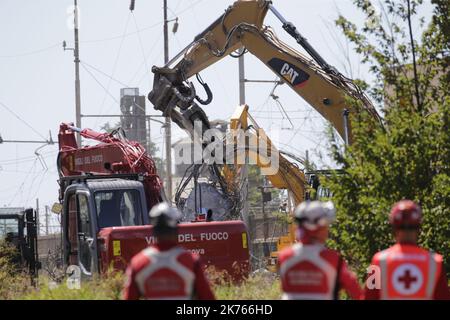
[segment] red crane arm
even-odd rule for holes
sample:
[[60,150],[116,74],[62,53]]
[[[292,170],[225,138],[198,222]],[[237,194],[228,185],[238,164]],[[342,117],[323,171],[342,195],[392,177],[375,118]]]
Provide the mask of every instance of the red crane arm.
[[[147,204],[149,209],[154,205],[162,201],[161,192],[163,190],[162,181],[156,171],[156,166],[154,161],[140,143],[134,141],[130,141],[123,137],[117,136],[113,133],[99,133],[89,129],[79,129],[74,127],[72,123],[61,123],[58,138],[59,143],[58,166],[60,177],[75,176],[86,174],[102,175],[121,174],[129,174],[133,173],[142,174],[144,178],[143,182],[147,200]],[[75,137],[75,132],[79,132],[82,137],[93,140],[98,141],[97,145],[78,147]]]

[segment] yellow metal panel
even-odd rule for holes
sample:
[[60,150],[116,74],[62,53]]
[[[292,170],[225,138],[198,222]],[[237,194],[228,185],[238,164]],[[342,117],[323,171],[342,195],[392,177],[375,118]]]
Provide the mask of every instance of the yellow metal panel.
[[243,247],[245,250],[248,246],[247,238],[247,234],[246,233],[242,233],[242,241]]
[[120,240],[114,240],[113,243],[113,256],[120,256],[121,254],[121,247]]

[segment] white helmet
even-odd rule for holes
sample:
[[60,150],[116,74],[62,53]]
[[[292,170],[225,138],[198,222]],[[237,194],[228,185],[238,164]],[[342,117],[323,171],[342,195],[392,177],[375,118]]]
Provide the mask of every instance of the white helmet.
[[155,226],[155,228],[176,228],[178,222],[181,218],[181,214],[179,210],[175,207],[171,207],[167,202],[163,202],[153,206],[149,214],[151,222],[151,224]]
[[336,211],[334,205],[331,201],[324,202],[316,201],[306,201],[299,204],[295,210],[295,218],[298,224],[302,226],[311,231],[317,230],[319,227],[327,225],[334,221]]

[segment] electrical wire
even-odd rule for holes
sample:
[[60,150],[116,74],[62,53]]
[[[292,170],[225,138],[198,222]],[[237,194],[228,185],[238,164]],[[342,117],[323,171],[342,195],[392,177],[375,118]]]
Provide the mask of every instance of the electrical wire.
[[[143,80],[148,75],[147,71],[145,72],[144,73],[139,80],[137,84],[139,86]],[[157,55],[157,56],[161,56],[163,51],[163,47],[162,49],[161,47]]]
[[[286,110],[286,112],[291,113],[308,113],[311,111],[310,110],[305,110],[307,109],[303,110]],[[260,110],[258,111],[252,111],[252,114],[271,113],[273,111],[271,110],[266,111],[264,110]]]
[[47,140],[47,138],[46,138],[34,128],[27,122],[19,116],[14,112],[7,106],[2,102],[0,100],[0,105],[4,107],[6,110],[12,114],[19,120],[23,123],[34,132],[38,135],[45,140]]
[[[146,60],[150,59],[150,55],[157,46],[162,38],[163,34],[161,33],[159,33],[159,35],[156,41],[154,41],[152,46],[148,53],[146,55],[144,59],[138,67],[137,69],[130,80],[129,79],[128,83],[133,83],[134,78],[135,79],[144,64],[147,68],[148,68],[148,64]],[[145,71],[145,73],[150,72],[150,71],[151,70],[147,69]],[[140,82],[141,81],[137,82],[140,83]]]
[[[38,158],[36,157],[33,165],[29,171],[27,172],[20,172],[22,173],[26,173],[26,177],[22,183],[19,187],[16,193],[13,198],[8,205],[9,207],[15,199],[19,191],[21,195],[19,203],[24,203],[25,205],[28,204],[28,201],[36,196],[39,191],[45,177],[48,172],[53,172],[48,170],[57,166],[56,165],[52,165],[44,170],[38,173],[36,173],[30,185],[27,190],[29,191],[27,192],[22,192],[24,187],[25,183],[30,175],[34,170],[35,169]],[[37,186],[36,193],[35,191],[34,196],[31,197],[32,190],[34,189],[33,186],[36,180],[41,174],[41,178],[39,183]],[[27,195],[26,201],[24,202],[22,201],[25,194]],[[18,172],[19,171],[14,171],[14,173]]]
[[98,84],[102,87],[105,92],[105,94],[110,96],[115,102],[115,103],[119,103],[119,102],[108,90],[105,86],[103,86],[99,80],[83,65],[85,64],[82,64],[82,66],[86,71],[97,83]]
[[[130,13],[127,18],[127,19],[122,37],[120,43],[116,56],[113,66],[111,77],[114,77],[120,55],[124,41],[126,32],[127,32],[130,19],[131,15],[131,13]],[[107,94],[108,92],[109,94],[109,90],[111,83],[111,79],[109,79],[105,92],[105,94],[102,102],[100,106],[98,114],[103,114],[103,108],[106,100]],[[97,119],[94,124],[94,128],[97,124],[98,122],[98,119]],[[115,97],[114,100],[116,100]]]
[[[148,26],[137,30],[132,32],[127,33],[110,37],[99,39],[83,40],[79,42],[81,43],[97,43],[102,42],[119,39],[126,37],[128,37],[144,31],[152,29],[163,24],[165,22],[163,21],[159,21],[154,24]],[[198,0],[190,5],[179,12],[175,12],[174,16],[180,16],[185,12],[204,0]],[[182,1],[180,1],[175,9],[180,5]]]
[[154,28],[163,24],[163,21],[160,21],[156,23],[138,30],[128,33],[123,33],[125,34],[110,37],[101,39],[85,40],[79,42],[81,43],[95,43],[102,42],[119,39],[125,38],[136,34],[140,32],[148,30]]
[[[286,120],[286,118],[282,117],[272,117],[256,116],[252,116],[256,119],[269,120]],[[295,118],[290,117],[291,120],[304,120],[317,119],[321,119],[321,117],[319,116],[314,116],[310,117],[293,117]]]
[[201,2],[205,0],[198,0],[187,7],[183,9],[175,15],[178,16],[182,15],[182,14],[190,9],[191,9]]
[[[137,35],[140,47],[144,61],[146,70],[150,71],[149,67],[148,66],[144,49],[141,37],[139,32],[138,31]],[[138,26],[136,18],[133,12],[131,14],[133,18],[135,24],[136,30],[138,30]],[[149,75],[149,81],[151,85],[151,79]],[[150,73],[147,74],[150,75]]]
[[[306,121],[309,117],[309,115],[305,117],[304,120],[301,125],[300,124],[297,130],[296,130],[290,139],[287,143],[288,144],[290,144],[294,138],[295,138],[297,134],[299,134],[302,128],[303,128]],[[314,140],[310,139],[308,139],[312,141]],[[317,142],[313,142],[316,143],[317,145]],[[311,114],[311,109],[310,112]]]
[[[34,161],[36,157],[34,156],[30,156],[26,157],[13,159],[0,160],[0,164],[6,165],[10,165],[18,163],[22,163]],[[46,153],[42,153],[42,155],[47,155],[54,154],[60,151],[57,150],[55,151],[51,151]]]
[[[45,175],[47,170],[45,170],[35,175],[29,186],[28,191],[27,193],[26,191],[27,197],[24,203],[27,205],[29,200],[33,198],[35,197],[33,196],[32,198],[31,195],[34,184],[38,177],[41,176],[41,178],[38,188],[39,189],[42,182],[43,178]],[[36,195],[39,190],[38,190],[35,192],[35,196]]]
[[38,49],[22,53],[15,54],[11,55],[0,55],[0,58],[14,58],[32,55],[44,52],[54,48],[58,46],[62,46],[60,42],[57,43],[52,45],[41,49]]
[[19,193],[23,188],[23,185],[24,187],[26,181],[35,167],[36,166],[37,158],[36,158],[32,166],[30,166],[30,169],[28,173],[25,177],[25,178],[14,195],[11,199],[7,206],[10,207],[13,202]]
[[84,61],[80,61],[81,64],[84,64],[94,70],[98,72],[112,80],[121,85],[125,87],[130,87],[130,86],[114,78],[110,75],[107,74],[101,70],[95,67]]
[[31,193],[31,187],[30,190],[29,195],[26,201],[25,200],[25,204],[27,204],[29,199],[31,198],[32,199],[36,198],[37,195],[40,190],[42,184],[45,176],[46,176],[47,172],[47,170],[45,170],[42,174],[39,184],[37,186],[36,191],[32,197],[30,197]]

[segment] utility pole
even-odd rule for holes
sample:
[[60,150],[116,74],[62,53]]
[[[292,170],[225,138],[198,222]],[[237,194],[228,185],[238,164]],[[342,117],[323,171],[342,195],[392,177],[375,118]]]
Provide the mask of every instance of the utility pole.
[[241,54],[238,59],[239,75],[239,104],[241,105],[245,104],[245,71],[244,66],[245,68],[244,61],[244,52],[245,48],[242,48],[240,54]]
[[[166,159],[166,190],[167,198],[172,202],[172,172],[171,149],[171,121],[170,117],[165,117],[165,137]],[[169,60],[168,33],[168,29],[167,8],[167,0],[163,0],[164,8],[164,62],[166,65]]]
[[[76,122],[76,127],[81,129],[81,106],[80,87],[79,58],[79,44],[78,29],[79,25],[78,10],[77,0],[74,0],[74,48],[67,48],[66,41],[63,41],[63,47],[64,51],[69,50],[73,50],[74,54],[75,74],[75,100]],[[76,135],[78,143],[81,147],[81,136],[79,132],[77,132]]]
[[[81,106],[80,87],[80,83],[79,64],[80,60],[79,59],[79,49],[78,26],[78,11],[77,0],[74,0],[74,38],[75,42],[74,53],[75,61],[74,59],[75,67],[75,82],[76,116],[76,127],[81,128]],[[80,146],[81,146],[81,137],[80,133],[77,133],[77,139]]]
[[[242,46],[238,60],[239,78],[239,104],[244,106],[245,102],[245,75],[244,54],[245,48]],[[243,189],[244,195],[243,199],[247,199],[248,191],[248,155],[246,152],[245,159],[245,163],[242,169],[243,170],[242,174],[242,178],[244,182]],[[253,226],[250,226],[249,211],[249,202],[244,200],[244,204],[242,210],[242,214],[244,221],[250,229]],[[252,251],[252,247],[250,244],[250,248]]]
[[40,215],[39,208],[39,198],[36,198],[36,218],[37,232],[37,236],[41,235],[40,234],[40,224],[39,213]]
[[45,234],[48,235],[49,233],[49,206],[47,205],[45,205],[45,226],[46,224],[45,230]]
[[261,192],[262,205],[263,225],[263,238],[264,236],[263,248],[264,256],[266,257],[270,255],[270,249],[268,243],[269,226],[268,225],[268,217],[267,213],[265,209],[265,203],[271,201],[271,195],[270,191],[267,191],[268,187],[266,178],[264,178],[264,182],[263,186],[260,186],[259,188]]

